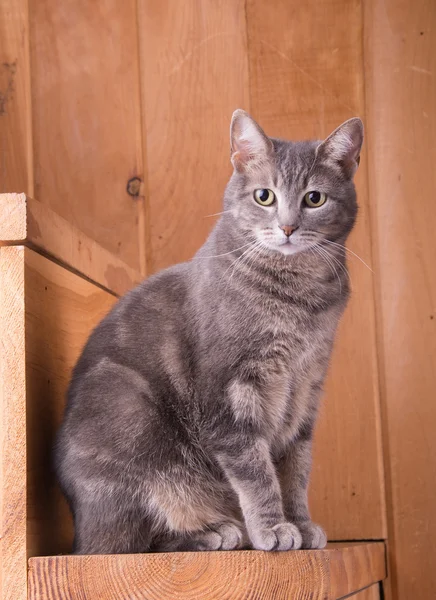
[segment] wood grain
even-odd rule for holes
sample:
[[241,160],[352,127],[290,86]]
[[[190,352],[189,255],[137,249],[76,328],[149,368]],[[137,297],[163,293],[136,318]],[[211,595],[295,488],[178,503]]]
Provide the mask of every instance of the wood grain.
[[0,5],[0,192],[25,192],[33,195],[32,137],[31,124],[30,76],[29,67],[28,10],[26,0],[1,0]]
[[[363,545],[357,544],[339,544],[337,548],[333,548],[330,554],[330,596],[333,598],[341,598],[354,591],[350,587],[350,582],[352,579],[354,589],[361,589],[366,587],[372,583],[383,580],[386,576],[386,568],[385,547],[383,543],[376,543],[368,545]],[[378,575],[369,580],[368,575],[369,573]]]
[[435,518],[436,478],[435,432],[436,428],[436,247],[435,238],[436,216],[430,205],[436,191],[436,110],[436,41],[434,35],[436,24],[436,3],[430,0],[396,2],[392,0],[371,0],[365,4],[365,67],[369,132],[370,180],[376,263],[378,300],[379,351],[383,367],[382,398],[388,497],[390,569],[393,599],[434,598],[436,587],[436,522]]
[[385,578],[384,544],[363,544],[320,551],[269,553],[253,551],[157,554],[143,555],[93,556],[73,556],[34,558],[29,560],[29,600],[60,600],[75,597],[85,600],[111,600],[115,597],[136,600],[168,600],[173,598],[195,600],[274,600],[303,599],[324,600],[337,599],[343,591],[347,594]]
[[143,197],[131,198],[125,189],[130,178],[143,176],[138,66],[136,0],[103,0],[99,2],[83,2],[48,0],[29,0],[31,76],[33,112],[35,191],[33,195],[73,225],[134,268],[140,268],[140,245],[143,234],[139,229],[143,207]]
[[0,438],[0,599],[5,600],[26,600],[27,594],[26,549],[26,384],[25,371],[25,317],[24,298],[25,276],[24,259],[25,249],[21,247],[0,248]]
[[21,194],[0,194],[0,245],[15,243],[24,244],[46,254],[114,293],[120,295],[126,292],[137,284],[142,279],[140,273],[109,252],[66,221],[45,205]]
[[[309,1],[297,5],[286,0],[275,0],[273,10],[262,0],[249,0],[247,4],[251,104],[253,116],[258,119],[268,134],[290,139],[319,138],[325,137],[347,118],[364,115],[362,56],[362,15],[360,2],[355,0]],[[329,539],[378,539],[386,536],[381,441],[379,430],[379,404],[372,272],[351,253],[349,258],[352,286],[352,298],[340,326],[326,388],[326,395],[316,436],[314,463],[310,495],[313,516],[326,527]],[[367,191],[366,152],[356,178],[360,208],[358,224],[347,246],[371,265],[370,229]]]
[[31,250],[25,249],[25,320],[26,344],[27,418],[27,546],[29,556],[48,554],[71,551],[72,527],[70,513],[54,479],[50,466],[54,436],[62,417],[65,401],[65,395],[72,369],[90,332],[117,300],[112,295]]
[[139,0],[139,20],[142,85],[142,103],[145,126],[144,144],[148,167],[148,190],[151,256],[149,260],[151,272],[191,257],[206,239],[215,219],[205,216],[222,211],[222,197],[227,180],[231,173],[229,154],[229,129],[231,114],[238,107],[248,108],[248,76],[244,0],[188,0],[183,3],[183,10],[174,10],[168,0]]

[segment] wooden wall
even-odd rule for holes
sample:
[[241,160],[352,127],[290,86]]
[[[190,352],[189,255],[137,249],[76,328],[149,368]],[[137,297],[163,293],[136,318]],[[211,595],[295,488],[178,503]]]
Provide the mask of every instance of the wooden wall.
[[228,130],[232,111],[238,107],[249,107],[249,84],[245,4],[245,0],[184,0],[183,10],[171,10],[171,3],[158,0],[139,0],[139,18],[142,102],[144,119],[144,153],[147,157],[148,187],[147,191],[150,231],[148,261],[152,271],[190,258],[204,241],[213,224],[213,219],[206,215],[220,211],[223,190],[230,173]]
[[[308,0],[302,4],[285,0],[186,0],[176,5],[170,0],[103,0],[97,4],[80,0],[4,0],[0,4],[0,191],[26,191],[134,268],[146,274],[191,257],[205,239],[221,209],[222,192],[230,172],[228,131],[231,112],[239,106],[250,111],[271,135],[294,138],[325,136],[345,119],[358,114],[366,121],[367,139],[357,182],[361,212],[349,246],[372,267],[374,274],[355,257],[350,256],[353,296],[340,328],[317,434],[311,496],[314,517],[326,526],[330,539],[389,539],[393,598],[423,597],[436,585],[431,537],[435,535],[435,521],[430,516],[436,493],[436,468],[433,435],[435,428],[435,285],[432,196],[435,189],[435,48],[436,5],[433,0]],[[134,176],[140,181],[134,197],[127,193],[127,183]]]
[[435,240],[436,218],[433,206],[436,193],[436,40],[436,3],[432,0],[370,1],[365,4],[365,77],[367,93],[367,114],[370,194],[377,288],[378,332],[382,379],[381,389],[388,511],[390,563],[393,597],[400,600],[415,598],[429,599],[435,597],[436,583],[436,441],[436,245]]
[[142,195],[133,198],[127,191],[127,184],[132,177],[143,178],[142,143],[139,85],[139,58],[137,48],[137,21],[135,0],[128,0],[122,3],[112,0],[96,3],[72,0],[3,0],[0,6],[0,188],[2,192],[24,192],[37,198],[134,268],[145,270],[144,235],[144,201]]

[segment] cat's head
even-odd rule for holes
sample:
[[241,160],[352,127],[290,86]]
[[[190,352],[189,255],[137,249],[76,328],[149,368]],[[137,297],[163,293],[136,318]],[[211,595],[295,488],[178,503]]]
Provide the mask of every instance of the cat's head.
[[341,125],[324,141],[289,142],[268,137],[254,120],[245,111],[237,110],[233,115],[231,126],[231,159],[234,171],[225,195],[225,209],[230,211],[238,228],[266,249],[288,255],[322,244],[326,241],[344,241],[354,225],[357,212],[356,194],[353,182],[353,177],[359,162],[359,156],[363,140],[363,124],[359,118],[352,118]]

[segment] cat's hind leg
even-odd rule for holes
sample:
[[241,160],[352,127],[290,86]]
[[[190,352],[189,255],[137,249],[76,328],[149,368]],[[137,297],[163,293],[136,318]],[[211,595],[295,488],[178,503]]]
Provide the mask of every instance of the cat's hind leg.
[[103,504],[93,505],[80,505],[76,507],[74,518],[75,524],[75,535],[73,553],[78,554],[119,554],[147,552],[150,548],[151,536],[147,520],[138,512],[133,511],[119,512],[112,504],[107,506]]

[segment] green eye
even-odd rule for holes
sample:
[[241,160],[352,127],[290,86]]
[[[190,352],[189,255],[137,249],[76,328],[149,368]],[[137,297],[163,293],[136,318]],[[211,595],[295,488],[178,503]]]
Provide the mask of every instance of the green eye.
[[327,197],[325,193],[316,191],[312,191],[305,194],[304,199],[306,205],[310,208],[317,208],[326,203]]
[[268,189],[257,189],[254,193],[254,198],[258,204],[262,205],[263,206],[268,206],[272,205],[275,200],[275,193]]

